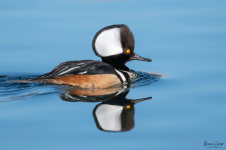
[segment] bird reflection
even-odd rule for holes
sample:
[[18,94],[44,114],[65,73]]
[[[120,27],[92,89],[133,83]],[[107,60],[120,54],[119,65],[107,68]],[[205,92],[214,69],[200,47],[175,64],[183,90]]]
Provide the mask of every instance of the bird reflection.
[[91,90],[73,89],[67,89],[67,92],[61,94],[61,99],[65,101],[76,102],[100,102],[107,101],[113,99],[116,95],[118,93],[121,91],[121,88],[108,88],[110,89],[95,90]]
[[134,118],[135,110],[134,105],[142,101],[147,100],[152,98],[150,97],[136,100],[126,99],[126,95],[130,92],[129,91],[125,91],[121,93],[117,95],[117,96],[110,100],[97,105],[94,109],[93,114],[98,129],[106,131],[111,131],[115,132],[122,131],[128,131],[135,127],[135,123]]
[[134,128],[135,124],[134,118],[135,110],[134,105],[145,100],[149,100],[153,97],[149,97],[140,99],[133,100],[131,99],[127,99],[126,96],[129,92],[129,90],[125,89],[120,89],[116,88],[114,89],[108,89],[101,91],[102,90],[94,91],[95,90],[90,91],[75,89],[71,89],[67,91],[69,92],[63,93],[61,95],[61,99],[66,101],[75,102],[103,102],[95,106],[93,113],[93,114],[96,125],[99,130],[106,131],[117,132],[124,131],[128,131]]

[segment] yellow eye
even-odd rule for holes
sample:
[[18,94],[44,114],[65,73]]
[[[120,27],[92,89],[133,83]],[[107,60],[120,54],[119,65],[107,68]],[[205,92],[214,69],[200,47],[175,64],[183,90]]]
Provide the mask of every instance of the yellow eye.
[[128,49],[128,50],[125,51],[128,53],[132,52]]
[[131,106],[129,105],[128,105],[126,106],[128,110]]

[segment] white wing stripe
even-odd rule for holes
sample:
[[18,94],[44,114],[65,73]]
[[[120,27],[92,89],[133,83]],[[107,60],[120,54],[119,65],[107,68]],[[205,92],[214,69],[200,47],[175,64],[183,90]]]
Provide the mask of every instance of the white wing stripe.
[[80,68],[79,67],[76,67],[72,68],[59,74],[60,75],[64,74],[76,68]]
[[84,74],[88,72],[86,71],[82,72],[77,73],[79,74]]

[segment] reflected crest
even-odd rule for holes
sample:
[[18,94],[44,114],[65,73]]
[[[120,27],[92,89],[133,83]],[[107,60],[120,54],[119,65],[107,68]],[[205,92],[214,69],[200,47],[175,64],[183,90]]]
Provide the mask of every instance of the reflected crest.
[[100,102],[102,103],[96,105],[93,111],[93,114],[94,120],[98,129],[104,131],[117,132],[124,131],[128,131],[134,128],[135,124],[134,116],[135,114],[135,104],[136,104],[145,100],[149,100],[153,97],[149,97],[140,99],[131,100],[133,99],[127,99],[126,97],[129,92],[129,90],[128,89],[124,89],[114,88],[115,89],[95,90],[89,90],[91,91],[85,90],[71,89],[67,92],[61,94],[61,99],[65,101],[74,102]]

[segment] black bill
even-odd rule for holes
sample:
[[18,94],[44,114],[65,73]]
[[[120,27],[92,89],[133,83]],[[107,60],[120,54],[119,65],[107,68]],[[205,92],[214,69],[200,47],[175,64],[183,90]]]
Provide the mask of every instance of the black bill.
[[152,99],[152,97],[148,97],[146,98],[138,99],[130,101],[133,103],[136,104],[143,101],[147,100]]
[[136,54],[135,54],[134,58],[133,56],[131,60],[138,60],[151,62],[152,60],[151,59],[142,57]]

